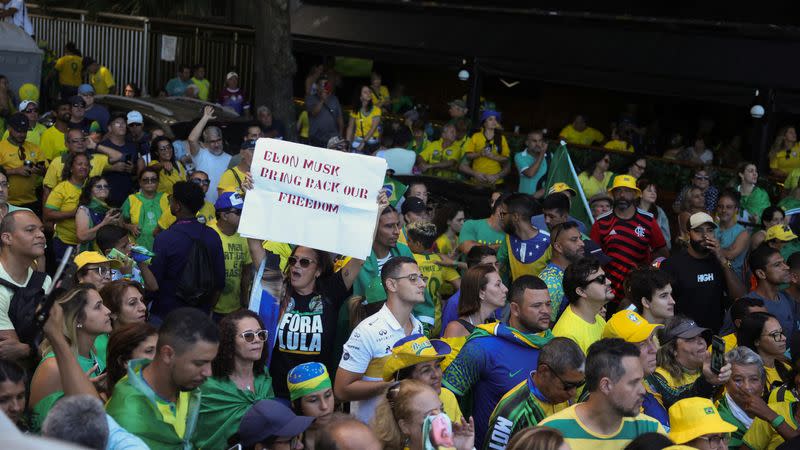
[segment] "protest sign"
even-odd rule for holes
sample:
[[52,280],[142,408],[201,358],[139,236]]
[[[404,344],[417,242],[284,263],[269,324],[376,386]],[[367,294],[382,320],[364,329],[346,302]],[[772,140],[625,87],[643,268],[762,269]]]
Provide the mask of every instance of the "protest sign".
[[377,197],[382,186],[387,165],[384,159],[370,156],[338,152],[280,140],[261,138],[257,142],[251,167],[254,189],[247,192],[239,229],[242,236],[306,246],[363,259],[369,257],[377,216]]

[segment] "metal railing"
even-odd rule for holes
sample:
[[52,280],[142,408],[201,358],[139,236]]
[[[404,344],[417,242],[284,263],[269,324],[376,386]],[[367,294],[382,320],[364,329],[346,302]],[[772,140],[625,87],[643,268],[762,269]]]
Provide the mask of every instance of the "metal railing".
[[[141,87],[143,94],[156,95],[169,79],[174,77],[180,65],[202,63],[206,69],[206,78],[211,80],[210,99],[214,99],[224,84],[225,76],[231,70],[240,71],[240,85],[248,94],[253,92],[254,80],[252,76],[254,63],[254,33],[252,29],[203,23],[199,24],[175,20],[106,13],[92,14],[88,11],[68,8],[45,8],[36,4],[28,4],[31,19],[37,39],[46,41],[59,57],[62,48],[69,41],[75,42],[84,55],[90,56],[110,69],[120,90],[125,83],[133,82]],[[177,40],[175,61],[162,61],[161,56],[161,42],[164,35],[175,36]]]

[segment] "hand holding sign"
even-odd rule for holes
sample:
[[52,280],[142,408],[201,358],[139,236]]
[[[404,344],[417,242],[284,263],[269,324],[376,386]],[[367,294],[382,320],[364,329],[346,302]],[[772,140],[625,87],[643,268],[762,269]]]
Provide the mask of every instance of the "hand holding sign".
[[239,230],[242,236],[301,245],[364,259],[369,255],[379,206],[375,201],[379,194],[386,168],[385,160],[369,156],[328,151],[306,145],[271,139],[258,139],[251,169],[253,190],[247,194]]

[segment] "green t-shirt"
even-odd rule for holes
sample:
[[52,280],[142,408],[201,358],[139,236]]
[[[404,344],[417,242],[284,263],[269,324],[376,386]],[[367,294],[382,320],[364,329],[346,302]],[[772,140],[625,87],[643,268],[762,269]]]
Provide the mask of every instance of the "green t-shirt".
[[[123,204],[122,209],[122,215],[125,221],[139,225],[140,234],[136,239],[136,244],[144,247],[152,251],[155,237],[153,233],[163,212],[161,204],[161,199],[162,193],[158,193],[151,199],[149,199],[139,192],[128,197]],[[131,210],[133,205],[135,211],[139,211],[137,217],[131,218]],[[136,202],[136,206],[131,204]]]
[[459,237],[459,242],[476,241],[482,245],[494,245],[503,243],[505,239],[505,232],[496,230],[490,226],[487,219],[479,219],[477,220],[468,220],[464,222]]

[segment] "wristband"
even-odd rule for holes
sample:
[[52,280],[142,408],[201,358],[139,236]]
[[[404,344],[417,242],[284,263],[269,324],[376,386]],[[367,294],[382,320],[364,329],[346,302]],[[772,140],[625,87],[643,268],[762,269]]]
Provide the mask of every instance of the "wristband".
[[772,420],[771,424],[773,428],[776,428],[785,422],[785,418],[783,416],[779,415],[774,419]]

